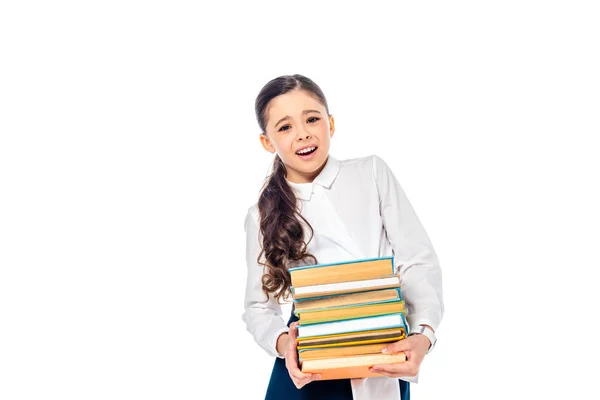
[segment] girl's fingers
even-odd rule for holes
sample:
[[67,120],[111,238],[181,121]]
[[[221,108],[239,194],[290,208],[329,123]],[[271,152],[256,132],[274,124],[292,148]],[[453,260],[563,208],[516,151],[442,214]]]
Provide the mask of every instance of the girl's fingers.
[[416,376],[418,373],[418,366],[411,362],[404,362],[402,363],[387,364],[375,365],[369,369],[370,371],[390,377],[409,376]]
[[385,353],[389,354],[393,354],[403,352],[408,352],[412,349],[410,340],[403,339],[402,340],[392,343],[386,346]]
[[292,378],[292,380],[297,388],[300,388],[313,381],[320,379],[321,376],[317,374],[311,374],[311,376],[306,378],[300,379]]
[[297,360],[296,355],[292,353],[289,358],[286,358],[286,366],[290,375],[295,378],[298,379],[303,379],[306,377],[310,376],[312,374],[306,374],[302,372],[299,368],[297,364]]
[[304,377],[309,374],[305,374],[300,370],[295,362],[291,360],[288,361],[290,361],[287,366],[290,374],[300,379],[300,378],[304,378]]
[[321,378],[321,374],[304,373],[300,370],[294,362],[285,362],[288,369],[288,372],[294,383],[298,388],[307,384],[313,381]]
[[311,381],[320,378],[320,374],[310,373],[304,373],[299,369],[297,365],[293,364],[289,364],[291,365],[288,365],[288,371],[291,376],[297,379],[302,380],[306,380]]
[[293,381],[297,388],[300,388],[309,383],[313,381],[322,378],[320,374],[303,373],[298,366],[297,356],[296,352],[297,330],[298,322],[293,322],[290,326],[289,333],[290,339],[290,350],[288,355],[286,358],[286,364],[289,373]]
[[297,334],[298,330],[297,331],[298,322],[293,322],[290,326],[289,332],[290,336],[292,336],[295,338],[297,338]]
[[305,374],[300,371],[294,372],[296,371],[290,371],[290,375],[292,375],[292,377],[299,381],[305,381],[309,382],[311,380],[312,376],[312,374]]
[[316,374],[307,373],[303,373],[294,362],[290,362],[287,366],[288,367],[288,371],[291,376],[296,379],[302,380],[306,380],[310,381],[314,376]]
[[371,369],[371,373],[372,372],[385,376],[392,378],[396,377],[395,374],[390,373],[382,370],[375,370]]

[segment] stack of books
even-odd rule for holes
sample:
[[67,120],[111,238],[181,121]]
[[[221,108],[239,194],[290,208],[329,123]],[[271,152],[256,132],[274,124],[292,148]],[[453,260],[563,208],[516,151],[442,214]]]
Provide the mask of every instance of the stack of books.
[[381,376],[369,371],[369,367],[378,364],[397,363],[406,361],[405,353],[393,354],[380,353],[382,349],[389,343],[404,339],[407,334],[406,311],[400,288],[400,277],[395,274],[393,257],[381,257],[331,264],[320,264],[293,268],[289,270],[291,276],[294,313],[299,317],[298,336],[298,348],[300,368],[304,373],[320,373],[322,380]]

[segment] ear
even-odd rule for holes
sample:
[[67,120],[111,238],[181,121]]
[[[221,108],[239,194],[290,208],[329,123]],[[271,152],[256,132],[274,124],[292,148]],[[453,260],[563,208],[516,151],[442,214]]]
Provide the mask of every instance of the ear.
[[330,134],[330,138],[333,137],[335,130],[335,126],[333,114],[329,116]]
[[260,140],[261,144],[265,150],[271,153],[275,153],[275,148],[274,148],[266,134],[262,133],[260,135]]

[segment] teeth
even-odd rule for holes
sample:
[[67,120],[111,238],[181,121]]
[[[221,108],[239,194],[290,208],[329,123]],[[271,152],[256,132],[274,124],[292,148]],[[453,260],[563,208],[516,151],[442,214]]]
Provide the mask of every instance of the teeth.
[[304,154],[312,151],[317,148],[315,147],[312,147],[308,148],[298,151],[297,154]]

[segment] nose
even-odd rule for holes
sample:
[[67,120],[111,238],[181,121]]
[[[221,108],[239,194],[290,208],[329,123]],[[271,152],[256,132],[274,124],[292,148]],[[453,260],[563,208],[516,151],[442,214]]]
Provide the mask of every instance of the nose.
[[299,141],[306,140],[310,139],[311,135],[310,132],[302,130],[300,130],[298,134],[297,140]]

